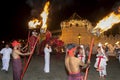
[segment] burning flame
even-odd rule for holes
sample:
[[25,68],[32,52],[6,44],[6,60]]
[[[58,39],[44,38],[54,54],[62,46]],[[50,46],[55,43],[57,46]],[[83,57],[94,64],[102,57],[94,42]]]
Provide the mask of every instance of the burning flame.
[[46,2],[44,9],[44,11],[42,12],[40,16],[42,17],[42,21],[43,23],[41,28],[46,30],[47,28],[47,24],[46,24],[48,17],[49,12],[48,9],[50,4],[49,0],[48,2]]
[[118,41],[114,44],[118,45],[119,43],[119,41]]
[[116,14],[113,12],[112,12],[107,16],[103,18],[103,19],[98,22],[95,28],[93,28],[93,33],[94,33],[99,31],[100,34],[104,32],[105,31],[106,31],[111,28],[112,28],[112,26],[118,23],[120,23],[120,14]]
[[108,42],[107,42],[103,45],[108,45]]
[[41,23],[38,19],[34,19],[28,22],[29,29],[33,29],[38,27],[37,26],[41,24]]

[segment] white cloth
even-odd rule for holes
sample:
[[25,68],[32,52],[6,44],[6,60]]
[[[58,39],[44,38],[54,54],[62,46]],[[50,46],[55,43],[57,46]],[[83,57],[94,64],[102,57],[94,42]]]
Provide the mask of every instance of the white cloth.
[[104,69],[100,70],[99,71],[99,76],[103,77],[107,75],[106,68],[106,66],[101,67]]
[[45,47],[44,50],[44,54],[45,54],[44,58],[45,60],[44,71],[45,73],[49,73],[50,71],[50,52],[52,52],[52,49],[50,48]]
[[[102,57],[104,58],[101,58],[101,61],[99,57],[100,56],[97,56],[96,61],[94,65],[95,68],[99,69],[99,76],[102,76],[103,77],[107,75],[106,69],[107,63],[107,58],[104,54]],[[100,62],[99,64],[99,59],[100,61]],[[98,67],[98,65],[99,65],[99,66]]]
[[83,53],[78,55],[78,56],[80,60],[82,60],[83,63],[85,63],[86,58],[84,46],[82,45],[79,46],[83,49],[82,50],[81,53]]
[[4,48],[0,51],[1,55],[2,53],[3,55],[2,59],[10,59],[10,54],[12,53],[12,49],[10,48]]
[[[106,66],[107,64],[107,59],[104,57],[103,59],[102,57],[99,65],[101,67],[102,66]],[[97,68],[98,68],[98,66],[99,58],[97,56],[96,61],[94,67]]]
[[10,59],[2,59],[2,66],[3,66],[1,70],[3,70],[8,71]]
[[10,48],[3,48],[0,52],[2,55],[3,53],[2,62],[2,70],[4,70],[8,71],[10,59],[10,55],[12,54],[12,49]]

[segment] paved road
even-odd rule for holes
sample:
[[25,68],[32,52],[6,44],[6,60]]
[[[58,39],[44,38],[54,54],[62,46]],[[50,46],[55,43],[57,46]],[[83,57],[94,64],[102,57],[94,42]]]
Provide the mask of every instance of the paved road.
[[[44,58],[43,56],[39,56],[33,55],[33,56],[26,72],[24,76],[23,80],[67,80],[67,75],[64,64],[64,56],[63,54],[60,58],[56,58],[56,56],[55,55],[51,55],[51,59],[50,72],[49,74],[45,74],[43,71],[44,63]],[[108,63],[107,68],[107,72],[108,74],[106,80],[120,80],[120,64],[116,58],[111,56]],[[98,71],[97,73],[93,66],[95,61],[95,55],[92,55],[91,60],[91,64],[90,69],[88,75],[88,80],[99,80],[98,73]],[[0,80],[13,80],[12,73],[12,66],[10,61],[10,65],[9,72],[7,73],[3,73],[5,72],[0,71]],[[0,69],[1,67],[1,60],[0,62]]]

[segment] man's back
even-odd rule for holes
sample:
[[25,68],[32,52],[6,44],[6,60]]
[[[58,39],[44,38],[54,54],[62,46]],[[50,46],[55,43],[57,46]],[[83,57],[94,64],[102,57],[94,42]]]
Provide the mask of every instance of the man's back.
[[77,46],[73,44],[68,44],[66,50],[65,62],[65,66],[68,72],[69,76],[68,75],[68,80],[83,80],[83,77],[80,70],[81,69],[80,66],[84,67],[85,69],[88,65],[89,64],[84,64],[80,59],[75,56],[76,54],[76,50]]
[[80,72],[80,66],[84,66],[84,63],[77,58],[73,56],[72,57],[70,56],[66,56],[65,61],[66,69],[67,69],[69,73],[76,73]]

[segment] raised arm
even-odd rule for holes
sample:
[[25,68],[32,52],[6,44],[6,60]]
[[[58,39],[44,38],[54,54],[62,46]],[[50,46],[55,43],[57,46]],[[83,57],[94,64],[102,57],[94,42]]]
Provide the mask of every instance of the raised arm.
[[15,50],[15,54],[16,53],[20,55],[24,55],[22,56],[26,55],[30,55],[31,53],[32,52],[23,53],[18,50]]

